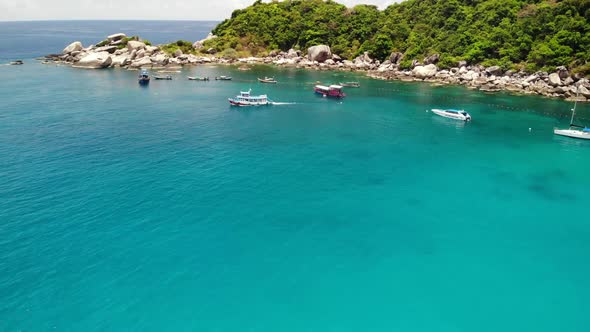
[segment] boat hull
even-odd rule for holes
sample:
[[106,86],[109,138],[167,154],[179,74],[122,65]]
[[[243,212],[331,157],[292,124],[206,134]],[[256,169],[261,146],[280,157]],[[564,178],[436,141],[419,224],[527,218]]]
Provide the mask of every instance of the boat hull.
[[554,134],[556,135],[580,139],[590,140],[590,132],[585,132],[580,130],[562,129],[554,129]]
[[231,98],[228,98],[228,100],[231,106],[238,106],[242,107],[251,106],[263,106],[268,105],[271,103],[267,101],[263,102],[258,102],[238,101]]
[[450,113],[440,109],[432,109],[432,112],[440,116],[447,118],[464,121],[470,121],[471,119],[470,115],[465,116],[465,115],[458,113]]
[[316,94],[321,95],[324,97],[333,98],[338,98],[336,99],[344,98],[346,95],[343,93],[342,92],[326,91],[319,89],[315,88],[314,91]]

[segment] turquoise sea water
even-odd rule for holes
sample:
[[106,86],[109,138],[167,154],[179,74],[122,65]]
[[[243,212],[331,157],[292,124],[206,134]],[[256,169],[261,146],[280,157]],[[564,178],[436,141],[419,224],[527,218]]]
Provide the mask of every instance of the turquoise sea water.
[[[171,81],[152,81],[147,89],[137,86],[136,72],[124,70],[78,70],[63,66],[47,66],[28,61],[24,66],[0,66],[0,331],[586,331],[590,323],[590,252],[588,210],[590,143],[553,136],[552,127],[568,125],[571,103],[548,99],[473,92],[460,87],[433,87],[427,84],[376,81],[348,73],[315,72],[258,67],[243,73],[234,67],[210,66],[186,68]],[[267,93],[273,100],[295,104],[255,108],[230,108],[226,98],[251,88],[253,93]],[[347,89],[348,97],[340,102],[313,95],[313,81],[335,82],[360,80],[361,89]],[[426,110],[436,107],[462,107],[472,114],[474,122],[465,124],[438,117]],[[233,75],[234,81],[190,82],[186,75]],[[579,122],[590,124],[590,106],[579,104]],[[266,86],[255,81],[262,76],[274,76],[280,84]]]

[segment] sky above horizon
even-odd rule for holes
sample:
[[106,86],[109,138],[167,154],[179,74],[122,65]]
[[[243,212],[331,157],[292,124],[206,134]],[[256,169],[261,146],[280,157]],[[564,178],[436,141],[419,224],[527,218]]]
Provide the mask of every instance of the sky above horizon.
[[[252,4],[255,0],[223,0],[207,1],[183,0],[179,1],[143,0],[104,0],[100,1],[90,0],[0,0],[0,21],[38,20],[115,19],[160,20],[222,20],[229,17],[233,10],[243,8]],[[402,0],[335,0],[350,7],[359,4],[373,4],[382,9],[395,2],[399,2]]]

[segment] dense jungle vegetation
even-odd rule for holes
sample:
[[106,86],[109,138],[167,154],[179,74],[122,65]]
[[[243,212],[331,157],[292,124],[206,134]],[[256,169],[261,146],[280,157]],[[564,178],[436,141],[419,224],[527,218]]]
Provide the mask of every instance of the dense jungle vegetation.
[[219,37],[207,42],[206,46],[243,56],[251,55],[262,56],[273,50],[286,51],[291,48],[305,50],[312,45],[323,44],[329,45],[334,53],[349,59],[368,51],[372,58],[384,60],[393,52],[404,53],[402,67],[408,67],[413,59],[421,60],[425,57],[435,53],[441,55],[439,66],[444,68],[455,65],[457,61],[464,60],[471,64],[498,65],[505,69],[550,70],[556,66],[564,65],[586,75],[590,74],[590,0],[408,0],[394,4],[383,10],[371,5],[360,5],[350,8],[330,0],[286,0],[267,3],[257,0],[250,7],[234,11],[230,18],[219,24],[212,32]]

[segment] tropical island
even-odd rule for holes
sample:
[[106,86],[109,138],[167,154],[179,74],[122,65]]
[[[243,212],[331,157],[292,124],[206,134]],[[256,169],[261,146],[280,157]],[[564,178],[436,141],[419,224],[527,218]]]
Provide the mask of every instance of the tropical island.
[[[166,45],[152,46],[138,38],[115,34],[94,46],[85,49],[80,45],[69,45],[61,55],[51,58],[83,67],[99,67],[118,66],[136,68],[148,66],[167,66],[214,62],[223,63],[265,63],[306,68],[368,71],[369,76],[386,79],[416,80],[447,84],[461,84],[487,91],[505,90],[563,98],[577,98],[583,102],[590,97],[588,78],[590,74],[590,2],[583,0],[480,0],[452,0],[446,1],[424,0],[408,0],[391,5],[382,11],[372,5],[358,5],[351,8],[330,0],[292,0],[265,2],[257,0],[250,7],[234,11],[230,17],[219,24],[206,39],[194,43],[180,40]],[[103,61],[96,65],[97,52]]]

